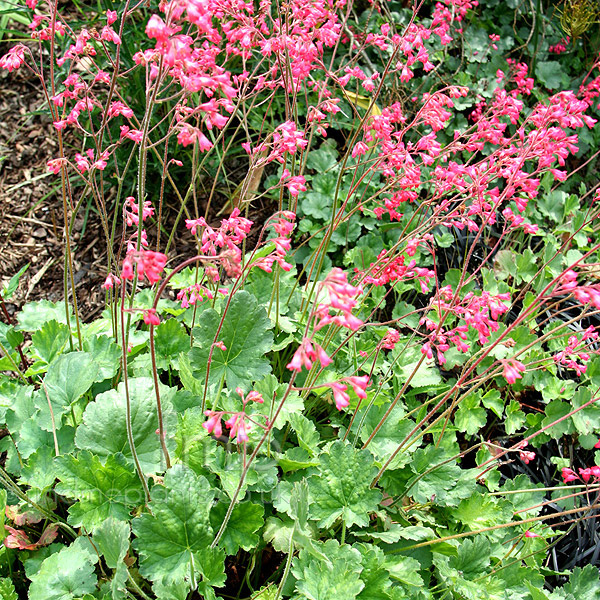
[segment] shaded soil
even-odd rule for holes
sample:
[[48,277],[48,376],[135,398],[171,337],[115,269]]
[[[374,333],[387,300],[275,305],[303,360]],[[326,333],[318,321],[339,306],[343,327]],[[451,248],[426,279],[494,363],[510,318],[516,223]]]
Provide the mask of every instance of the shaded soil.
[[[8,313],[13,317],[26,302],[43,299],[58,301],[65,297],[64,276],[65,263],[64,222],[60,177],[47,170],[46,163],[58,154],[58,144],[54,128],[45,108],[45,99],[36,77],[24,68],[10,73],[0,70],[0,285],[4,284],[26,264],[30,266],[22,277],[18,289],[7,304]],[[86,322],[97,316],[104,308],[105,294],[101,286],[107,274],[106,241],[99,219],[91,204],[82,208],[76,220],[72,237],[76,293],[81,318]],[[178,227],[181,232],[169,253],[170,266],[195,254],[195,241],[182,224]],[[250,209],[249,218],[259,225],[272,213],[272,207],[259,203]],[[169,198],[165,198],[163,226],[167,231],[171,230],[178,208]],[[217,197],[213,201],[208,221],[216,224],[228,214],[218,214],[227,199]],[[249,240],[249,247],[256,243],[259,227],[254,227]],[[10,48],[10,43],[0,43],[0,56]],[[206,200],[199,196],[198,203],[200,211],[206,209]],[[243,169],[237,168],[239,179],[244,177]],[[150,227],[149,238],[156,239]]]

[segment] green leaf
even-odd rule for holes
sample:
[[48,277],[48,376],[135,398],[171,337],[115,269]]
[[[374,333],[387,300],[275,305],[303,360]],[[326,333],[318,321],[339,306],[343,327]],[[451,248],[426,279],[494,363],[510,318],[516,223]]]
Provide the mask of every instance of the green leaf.
[[21,474],[20,482],[29,486],[42,492],[53,485],[56,477],[56,467],[54,461],[55,452],[53,448],[49,446],[43,446],[31,455],[23,467]]
[[0,578],[0,600],[18,600],[18,596],[17,596],[13,582],[7,578]]
[[[242,458],[240,454],[228,452],[221,446],[217,446],[214,454],[207,463],[207,467],[220,478],[223,490],[232,498],[238,486],[242,471]],[[247,490],[267,492],[273,489],[278,484],[278,472],[274,461],[265,457],[257,457],[248,470],[238,500],[243,500]]]
[[[543,507],[538,505],[543,503],[547,494],[543,491],[535,491],[537,487],[544,488],[542,483],[534,484],[526,475],[522,474],[512,479],[507,480],[501,488],[501,492],[518,492],[516,493],[507,493],[505,497],[512,505],[516,517],[521,518],[526,518],[538,515]],[[533,491],[520,491],[523,490],[533,490]],[[536,508],[531,509],[534,505]]]
[[506,408],[506,416],[504,424],[505,430],[508,435],[512,435],[517,431],[522,428],[526,421],[526,416],[521,409],[518,401],[512,400]]
[[98,558],[86,547],[77,541],[71,545],[53,554],[44,560],[36,574],[31,577],[31,584],[29,590],[29,600],[72,600],[88,593],[93,593],[96,589],[97,578],[94,571],[94,565]]
[[93,540],[97,547],[100,553],[104,556],[107,566],[112,569],[116,569],[123,560],[129,550],[129,546],[130,528],[127,522],[120,521],[110,516],[94,531]]
[[[579,434],[591,434],[600,430],[600,407],[597,402],[592,402],[584,408],[573,414],[571,418],[576,429]],[[591,401],[592,397],[591,391],[586,388],[580,388],[571,400],[571,410],[577,409]]]
[[588,565],[583,568],[576,567],[571,574],[569,582],[563,586],[563,590],[567,593],[571,593],[574,598],[589,600],[600,600],[600,582],[598,569],[592,565]]
[[542,82],[548,90],[559,90],[569,83],[569,77],[562,69],[561,64],[557,61],[539,61],[536,65],[535,73],[538,80]]
[[319,447],[320,437],[313,422],[302,414],[298,413],[290,414],[290,423],[297,436],[300,448],[304,449],[312,458],[317,452]]
[[512,511],[510,507],[504,504],[489,495],[479,494],[474,494],[469,497],[462,500],[458,506],[452,511],[452,516],[469,527],[471,530],[475,530],[495,525],[509,520],[512,516]]
[[152,589],[158,600],[187,600],[190,593],[190,584],[186,581],[181,581],[174,583],[164,583],[161,581],[157,581],[152,585]]
[[83,341],[83,349],[91,354],[99,370],[95,381],[102,381],[114,377],[118,371],[120,366],[121,351],[119,347],[112,339],[105,335],[93,335]]
[[128,572],[124,559],[128,552],[130,544],[129,540],[130,534],[130,528],[128,523],[116,520],[111,517],[103,522],[101,526],[96,529],[93,538],[94,542],[100,553],[104,556],[107,566],[115,571],[110,583],[111,592],[113,600],[121,599],[126,597],[126,584],[128,577]]
[[190,345],[190,337],[185,331],[184,327],[175,319],[171,318],[161,323],[155,330],[155,349],[158,367],[165,369],[169,366],[177,368],[177,357],[182,352],[188,352]]
[[200,407],[194,407],[185,411],[183,415],[178,415],[178,424],[175,436],[176,445],[175,456],[181,463],[189,467],[197,474],[206,474],[207,468],[207,462],[215,460],[216,445],[215,441],[201,425],[206,421],[206,417],[202,412]]
[[[245,502],[236,505],[233,510],[224,532],[218,544],[225,550],[227,555],[232,555],[237,553],[240,547],[250,552],[258,543],[259,537],[256,532],[261,528],[264,522],[263,518],[264,508],[260,505],[249,502]],[[210,520],[213,530],[217,531],[221,525],[228,508],[227,503],[220,503],[214,506],[210,514]]]
[[[271,370],[270,364],[265,355],[271,348],[273,341],[273,335],[270,330],[272,325],[263,306],[259,306],[257,299],[244,290],[235,293],[226,314],[217,340],[224,343],[226,350],[213,347],[210,371],[210,382],[220,382],[223,376],[228,389],[240,387],[247,391],[252,381],[257,381],[269,374]],[[204,379],[211,347],[215,341],[215,336],[222,318],[214,309],[206,309],[200,316],[198,326],[193,329],[195,347],[189,353],[190,361],[196,368],[195,375]]]
[[352,547],[358,549],[362,556],[361,560],[362,570],[360,577],[364,584],[364,588],[357,597],[360,600],[388,600],[392,597],[387,593],[389,587],[391,586],[390,573],[385,565],[385,556],[382,550],[378,547],[371,544],[358,544]]
[[69,522],[75,526],[83,526],[92,531],[110,517],[120,520],[129,520],[131,508],[143,503],[144,499],[142,486],[137,475],[122,454],[108,456],[104,465],[97,456],[87,451],[82,451],[75,457],[71,455],[56,458],[59,483],[56,488],[58,493],[70,498],[80,500],[69,508]]
[[176,465],[167,471],[163,485],[156,485],[152,490],[152,514],[144,514],[133,520],[132,527],[136,538],[132,544],[140,556],[139,570],[141,574],[148,579],[165,583],[178,582],[191,575],[199,576],[205,568],[210,572],[212,563],[220,560],[220,553],[209,549],[214,537],[209,518],[210,509],[215,493],[206,478],[197,475],[192,471],[181,465]]
[[318,173],[324,173],[337,164],[338,151],[331,145],[333,144],[323,143],[319,149],[311,151],[307,156],[306,163],[306,167],[314,170]]
[[21,277],[26,271],[30,265],[28,263],[20,269],[16,274],[12,276],[7,285],[6,283],[1,291],[0,289],[0,296],[8,301],[12,297],[18,286]]
[[372,455],[366,450],[356,450],[352,446],[341,441],[336,441],[319,457],[321,463],[318,474],[309,479],[311,502],[310,509],[312,517],[319,520],[319,526],[330,527],[340,516],[348,528],[354,525],[365,527],[369,522],[369,513],[376,510],[381,499],[381,492],[369,487],[378,470],[373,461]]
[[36,331],[32,336],[33,347],[38,357],[49,364],[61,353],[69,338],[69,329],[66,325],[55,320],[52,320],[45,323],[40,330]]
[[487,423],[487,415],[485,409],[480,406],[481,398],[477,393],[472,393],[462,400],[454,418],[454,422],[459,431],[465,432],[469,435],[474,435]]
[[[66,318],[65,305],[64,301],[53,303],[46,300],[42,300],[38,302],[31,302],[26,304],[17,316],[18,325],[17,329],[31,332],[36,331],[42,327],[47,321],[55,320],[61,323],[67,323]],[[74,317],[69,309],[71,320],[74,320]]]
[[475,483],[472,473],[467,470],[461,468],[454,462],[442,464],[448,457],[442,449],[436,449],[433,445],[423,449],[419,449],[414,453],[410,468],[418,475],[409,481],[407,485],[412,486],[409,492],[418,502],[425,503],[433,501],[436,505],[447,506],[457,506],[463,498],[468,498],[475,490]]
[[[132,457],[127,435],[126,420],[126,400],[124,383],[120,383],[117,390],[110,390],[98,395],[95,401],[89,403],[83,415],[83,421],[77,430],[75,441],[78,448],[88,450],[102,458],[121,452],[133,463]],[[142,469],[147,474],[152,474],[164,470],[163,457],[157,433],[158,423],[154,385],[152,378],[129,378],[129,392],[131,408],[131,422],[136,450]],[[173,420],[171,400],[176,390],[159,383],[164,418],[167,425]],[[173,447],[171,436],[174,432],[175,426],[167,428],[167,446]]]
[[285,453],[277,455],[277,463],[285,473],[296,471],[319,465],[318,459],[312,459],[310,455],[304,448],[296,447],[288,448]]
[[0,492],[0,542],[6,537],[7,533],[5,526],[6,513],[7,499],[7,492],[5,489],[1,489]]
[[315,544],[327,558],[329,562],[324,562],[311,554],[308,549],[303,549],[297,557],[292,561],[292,573],[297,580],[296,589],[301,598],[307,598],[311,600],[354,600],[365,586],[359,577],[362,570],[360,551],[346,545],[340,546],[336,540],[329,540],[324,543],[319,542]]
[[542,421],[542,426],[545,427],[555,423],[545,431],[554,438],[557,439],[563,436],[574,432],[573,424],[571,419],[565,419],[559,422],[557,422],[568,414],[572,409],[569,403],[558,400],[554,400],[549,403],[545,410],[546,416]]
[[[246,408],[246,412],[251,416],[260,414],[267,418],[272,417],[278,407],[288,388],[287,384],[280,384],[274,375],[270,375],[255,384],[253,389],[262,395],[264,402],[261,404],[254,403]],[[292,414],[301,414],[304,408],[304,402],[297,392],[290,392],[286,398],[285,403],[276,420],[274,426],[275,429],[282,429],[289,421]]]
[[406,586],[419,588],[423,586],[423,580],[418,572],[422,566],[417,559],[407,556],[399,556],[389,555],[386,561],[386,565],[389,570],[392,579],[400,582]]
[[482,398],[482,403],[487,409],[491,410],[495,413],[498,418],[502,418],[503,413],[504,409],[504,403],[501,396],[500,392],[497,390],[489,390]]
[[44,385],[53,408],[54,417],[58,426],[61,416],[69,410],[70,405],[80,398],[91,386],[94,382],[98,372],[98,368],[93,359],[92,355],[86,352],[75,352],[59,356],[50,365],[44,380]]

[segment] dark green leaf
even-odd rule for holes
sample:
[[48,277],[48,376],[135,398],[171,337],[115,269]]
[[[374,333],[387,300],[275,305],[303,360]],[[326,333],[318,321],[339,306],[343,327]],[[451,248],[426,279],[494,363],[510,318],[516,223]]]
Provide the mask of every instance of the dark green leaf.
[[215,336],[222,317],[213,309],[205,309],[200,316],[198,326],[194,328],[194,348],[189,352],[190,362],[194,365],[196,377],[204,379],[211,348],[215,341],[222,341],[227,349],[213,348],[210,371],[210,382],[220,382],[223,376],[228,389],[242,388],[248,392],[251,382],[259,380],[270,373],[271,367],[265,355],[271,348],[273,341],[273,335],[270,330],[272,326],[264,308],[258,304],[257,299],[246,291],[239,291],[234,296],[227,311],[217,340]]

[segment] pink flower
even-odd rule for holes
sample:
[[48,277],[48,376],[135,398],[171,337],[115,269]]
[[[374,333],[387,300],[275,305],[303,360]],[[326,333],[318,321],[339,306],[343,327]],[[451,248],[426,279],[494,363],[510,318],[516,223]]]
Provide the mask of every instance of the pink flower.
[[535,533],[528,530],[528,531],[525,532],[525,537],[528,538],[536,538],[540,537],[540,535]]
[[570,482],[573,481],[579,480],[579,478],[575,472],[571,469],[566,467],[561,469],[561,475],[565,484]]
[[360,142],[356,143],[352,150],[352,159],[365,154],[368,152],[369,148],[364,142]]
[[104,283],[103,283],[102,287],[107,290],[111,289],[116,285],[120,284],[121,280],[113,274],[109,273],[106,278]]
[[121,278],[131,280],[134,276],[133,263],[137,265],[140,278],[146,277],[151,284],[155,283],[160,280],[160,275],[166,264],[167,256],[163,253],[146,250],[135,250],[128,253],[123,263],[123,267],[121,273]]
[[337,410],[341,410],[349,405],[349,396],[346,392],[347,386],[339,382],[333,382],[328,385],[333,391],[334,398]]
[[24,62],[25,45],[19,44],[10,49],[8,53],[1,58],[0,59],[0,68],[8,70],[10,72],[19,68]]
[[108,10],[107,13],[107,21],[108,25],[112,25],[117,19],[117,12],[115,11]]
[[212,434],[217,437],[220,437],[222,434],[222,426],[221,421],[223,413],[221,412],[205,411],[204,415],[210,418],[201,426],[208,432]]
[[160,319],[156,313],[156,309],[153,308],[146,310],[145,309],[143,318],[144,322],[149,325],[156,326],[160,325]]
[[247,432],[249,428],[248,424],[245,421],[245,417],[244,413],[235,413],[230,419],[225,422],[225,424],[230,430],[230,438],[234,440],[237,436],[237,442],[247,442],[249,439]]
[[523,374],[526,370],[525,365],[521,362],[515,359],[500,360],[504,368],[503,372],[504,376],[509,384],[514,384],[517,379],[521,379]]

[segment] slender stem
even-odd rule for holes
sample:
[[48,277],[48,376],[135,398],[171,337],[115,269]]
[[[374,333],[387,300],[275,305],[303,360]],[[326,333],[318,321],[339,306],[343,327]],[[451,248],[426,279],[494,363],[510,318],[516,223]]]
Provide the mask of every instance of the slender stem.
[[160,396],[158,376],[156,362],[155,344],[154,335],[154,325],[150,324],[150,350],[152,366],[152,372],[155,390],[157,411],[159,436],[162,450],[165,458],[166,467],[167,471],[171,466],[170,456],[166,445],[164,423]]
[[127,436],[135,466],[138,476],[142,484],[145,493],[146,503],[150,503],[150,495],[147,483],[136,452],[132,428],[131,401],[129,392],[127,366],[127,347],[124,304],[125,302],[125,281],[123,281],[122,288],[120,314],[121,312],[121,331],[122,353],[122,363],[123,379],[126,401],[126,422]]

